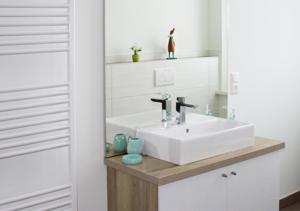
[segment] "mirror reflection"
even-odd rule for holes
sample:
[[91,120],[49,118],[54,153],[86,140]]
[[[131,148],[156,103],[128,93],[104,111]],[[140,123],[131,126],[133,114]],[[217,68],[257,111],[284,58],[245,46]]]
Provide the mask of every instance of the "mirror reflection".
[[105,8],[105,21],[106,87],[106,143],[107,157],[122,154],[127,151],[128,145],[132,151],[139,151],[142,143],[137,140],[137,129],[159,124],[163,129],[177,125],[184,125],[188,121],[200,118],[208,118],[212,116],[227,118],[227,87],[226,42],[226,22],[224,12],[224,0],[191,0],[187,1],[175,0],[132,0],[128,1],[112,0],[107,0]]

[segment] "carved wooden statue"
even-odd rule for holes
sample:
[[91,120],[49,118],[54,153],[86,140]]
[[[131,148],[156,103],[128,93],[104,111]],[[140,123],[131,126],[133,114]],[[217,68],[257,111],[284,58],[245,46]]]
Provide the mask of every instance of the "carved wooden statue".
[[175,42],[173,37],[174,37],[175,28],[174,28],[170,31],[169,38],[168,49],[169,57],[166,59],[176,59],[175,54]]

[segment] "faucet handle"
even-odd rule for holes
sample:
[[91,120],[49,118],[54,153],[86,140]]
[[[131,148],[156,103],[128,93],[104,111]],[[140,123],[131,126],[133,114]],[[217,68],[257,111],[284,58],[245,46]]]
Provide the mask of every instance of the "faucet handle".
[[164,105],[166,103],[166,99],[159,99],[151,98],[150,100],[153,102],[162,103]]

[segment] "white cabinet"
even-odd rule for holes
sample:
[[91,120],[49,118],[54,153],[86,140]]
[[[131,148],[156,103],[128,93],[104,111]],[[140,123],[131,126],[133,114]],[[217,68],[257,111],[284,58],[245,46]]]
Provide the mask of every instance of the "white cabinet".
[[201,210],[206,211],[222,211],[226,205],[226,200],[227,184],[225,180],[226,179],[221,176],[224,171],[224,168],[213,171],[190,178],[182,180],[159,187],[159,211],[197,211]]
[[159,187],[159,211],[246,211],[279,211],[279,153],[275,152],[270,154],[262,156],[219,169],[193,177]]
[[[228,205],[229,211],[274,211],[279,210],[279,183],[280,185],[279,178],[280,174],[279,169],[279,151],[265,156],[260,157],[236,164],[227,168],[227,172],[229,172],[230,176],[228,180]],[[237,174],[236,176],[230,174],[233,172]]]

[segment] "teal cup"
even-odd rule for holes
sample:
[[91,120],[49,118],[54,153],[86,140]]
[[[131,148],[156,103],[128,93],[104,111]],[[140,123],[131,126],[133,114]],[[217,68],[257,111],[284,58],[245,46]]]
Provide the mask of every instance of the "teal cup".
[[128,138],[127,149],[127,153],[130,154],[142,154],[143,142],[138,138],[134,138],[130,137]]
[[126,135],[122,134],[116,134],[114,138],[113,145],[113,150],[116,152],[122,152],[126,150],[127,142],[127,140]]

